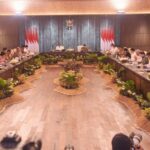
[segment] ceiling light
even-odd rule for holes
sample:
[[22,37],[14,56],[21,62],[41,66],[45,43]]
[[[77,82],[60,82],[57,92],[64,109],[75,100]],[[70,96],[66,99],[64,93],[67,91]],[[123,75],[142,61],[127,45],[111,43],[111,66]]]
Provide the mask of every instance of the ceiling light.
[[21,12],[25,9],[26,3],[25,2],[20,0],[21,1],[13,1],[12,3],[13,9],[17,12]]
[[112,4],[115,6],[117,10],[123,10],[127,7],[128,3],[128,0],[112,0]]

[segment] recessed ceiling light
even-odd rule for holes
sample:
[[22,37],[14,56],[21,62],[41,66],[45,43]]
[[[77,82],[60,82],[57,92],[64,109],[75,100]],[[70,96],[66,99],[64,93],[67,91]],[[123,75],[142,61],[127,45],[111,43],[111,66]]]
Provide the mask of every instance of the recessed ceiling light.
[[21,0],[20,1],[18,0],[17,1],[13,1],[12,3],[13,9],[17,12],[21,12],[25,9],[26,5],[25,1],[21,1]]
[[128,0],[112,0],[112,4],[115,6],[117,10],[123,10],[127,7],[128,3]]

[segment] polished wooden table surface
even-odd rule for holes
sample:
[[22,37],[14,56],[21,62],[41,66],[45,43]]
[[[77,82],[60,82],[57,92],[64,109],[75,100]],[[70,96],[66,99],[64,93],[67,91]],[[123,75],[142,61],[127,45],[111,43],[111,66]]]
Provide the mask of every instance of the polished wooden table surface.
[[150,69],[143,69],[142,66],[140,68],[136,67],[139,65],[137,64],[133,64],[133,61],[132,63],[128,63],[127,61],[127,63],[123,63],[117,59],[116,59],[112,57],[108,57],[111,59],[115,61],[119,64],[126,68],[127,69],[131,70],[133,72],[138,76],[139,76],[145,80],[150,83],[150,79],[148,77],[148,72],[145,70],[149,70],[150,72]]
[[59,67],[55,68],[49,67],[45,73],[41,74],[41,77],[33,83],[33,88],[21,94],[24,98],[26,100],[22,103],[14,105],[8,108],[4,113],[0,115],[0,137],[2,138],[8,130],[16,130],[23,137],[23,142],[19,145],[18,150],[20,150],[21,145],[29,138],[32,139],[41,138],[43,142],[43,150],[64,150],[65,145],[69,144],[73,145],[76,150],[111,150],[111,139],[116,133],[121,132],[128,134],[133,131],[142,134],[143,138],[142,144],[145,150],[149,150],[150,144],[150,136],[144,132],[137,130],[135,121],[132,115],[125,106],[121,104],[117,101],[118,95],[118,91],[116,91],[108,84],[108,80],[103,76],[94,72],[94,68],[83,68],[82,71],[85,77],[91,80],[86,84],[87,92],[83,94],[75,96],[68,96],[60,94],[54,91],[54,89],[56,86],[53,82],[54,79],[57,78],[61,70]]
[[36,56],[30,56],[25,58],[21,61],[20,61],[14,65],[10,64],[11,63],[5,64],[7,65],[3,67],[0,71],[0,77],[6,79],[11,78],[14,72],[15,68],[19,68],[23,66],[24,63],[29,61],[30,60],[34,57]]
[[137,68],[137,65],[135,65],[127,63],[122,63],[118,60],[109,56],[109,63],[113,64],[115,66],[115,70],[118,71],[119,71],[120,68],[124,68],[126,70],[123,73],[122,79],[126,81],[127,80],[133,80],[135,83],[137,92],[140,94],[142,93],[146,98],[147,92],[150,92],[150,79],[148,77],[148,71],[147,73],[144,69],[140,68]]

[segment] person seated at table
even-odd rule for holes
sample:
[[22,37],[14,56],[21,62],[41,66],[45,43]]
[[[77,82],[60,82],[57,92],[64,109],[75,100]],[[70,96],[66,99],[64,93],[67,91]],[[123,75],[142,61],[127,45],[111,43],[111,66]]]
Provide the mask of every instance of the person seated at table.
[[22,58],[23,57],[27,56],[28,52],[26,49],[26,47],[27,46],[23,45],[21,47]]
[[139,63],[143,62],[142,61],[142,55],[140,54],[141,52],[142,51],[138,49],[134,52],[136,53],[135,57],[135,61]]
[[144,65],[148,64],[149,62],[148,56],[147,56],[143,50],[142,52],[141,50],[140,55],[142,59],[141,63]]
[[81,52],[81,47],[82,49],[83,45],[78,45],[77,47],[77,51],[80,52]]
[[8,58],[6,58],[8,61],[14,58],[13,57],[12,49],[10,49],[8,50],[7,51],[6,57]]
[[57,45],[55,50],[57,51],[61,51],[65,50],[64,46],[59,44],[58,42],[58,45]]
[[1,65],[5,64],[6,60],[5,57],[5,53],[3,52],[1,52],[0,57],[0,65]]
[[28,45],[25,45],[24,48],[24,52],[27,56],[29,54]]
[[129,61],[130,57],[130,53],[129,53],[127,48],[120,48],[122,47],[118,48],[119,50],[117,56],[116,55],[117,59],[118,59],[123,63],[125,63]]
[[14,57],[16,57],[20,58],[22,56],[22,52],[20,47],[18,47],[17,46],[16,51],[14,55]]
[[142,58],[140,54],[141,51],[139,49],[135,50],[136,49],[131,49],[130,53],[131,51],[131,61],[134,62],[140,62],[138,63],[142,62]]
[[118,54],[119,50],[117,46],[116,47],[114,43],[112,43],[111,46],[110,50],[110,54],[114,57],[116,57]]
[[10,50],[11,52],[10,51],[12,58],[14,58],[15,50],[16,49],[12,49]]
[[85,45],[87,44],[83,44],[83,46],[81,48],[81,52],[88,52],[89,48]]
[[129,48],[129,52],[131,56],[131,61],[136,61],[136,53],[134,48]]
[[147,67],[150,68],[150,52],[147,52],[148,62]]
[[118,47],[118,51],[116,55],[117,56],[120,58],[123,57],[125,57],[124,54],[125,56],[124,52],[124,48],[120,47]]
[[10,51],[11,59],[15,58],[14,57],[15,52],[14,49],[11,49]]
[[16,47],[18,48],[14,49],[14,53],[13,57],[10,61],[11,64],[16,64],[21,60],[22,56],[22,52],[20,47]]
[[8,50],[4,52],[5,54],[5,58],[7,62],[9,59],[9,51]]
[[126,48],[124,48],[124,57],[129,58],[131,58],[131,55],[128,49]]
[[17,48],[14,48],[13,51],[13,55],[14,59],[16,57],[18,57]]

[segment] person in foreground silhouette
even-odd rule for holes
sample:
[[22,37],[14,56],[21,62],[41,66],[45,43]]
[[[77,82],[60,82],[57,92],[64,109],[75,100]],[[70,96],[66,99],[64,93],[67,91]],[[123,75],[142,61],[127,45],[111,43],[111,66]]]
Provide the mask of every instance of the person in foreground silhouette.
[[142,136],[139,134],[132,133],[130,134],[132,135],[128,136],[122,133],[119,133],[115,135],[112,140],[112,150],[145,150],[140,146],[140,142],[142,141]]
[[31,141],[27,143],[23,146],[22,150],[41,150],[42,148],[42,141],[40,140],[36,141]]
[[119,133],[115,135],[112,140],[112,150],[131,150],[132,146],[132,143],[129,137],[124,134],[120,133]]
[[18,135],[16,131],[8,131],[1,141],[0,142],[0,143],[2,147],[7,149],[12,148],[16,148],[17,146],[21,141],[21,136]]

